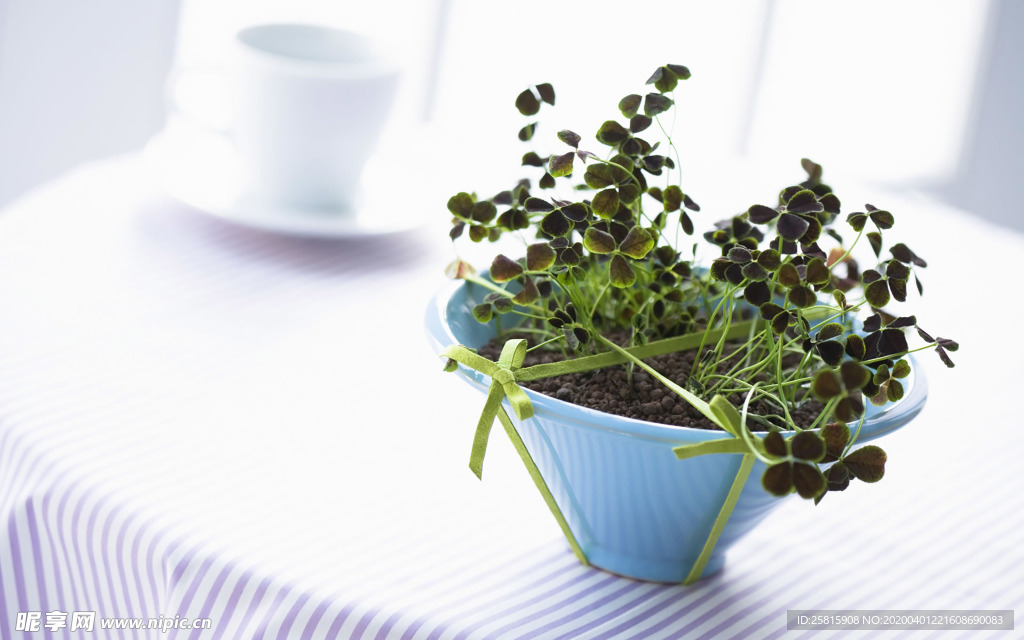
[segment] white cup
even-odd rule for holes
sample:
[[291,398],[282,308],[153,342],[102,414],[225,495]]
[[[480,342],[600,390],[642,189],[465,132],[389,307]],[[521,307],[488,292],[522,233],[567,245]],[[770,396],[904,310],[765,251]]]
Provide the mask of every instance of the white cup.
[[240,165],[244,191],[249,195],[275,205],[341,215],[354,213],[358,205],[360,179],[365,163],[375,149],[390,112],[399,77],[399,68],[360,34],[321,26],[294,24],[268,24],[243,28],[236,36],[226,80],[230,117],[225,133],[234,145]]

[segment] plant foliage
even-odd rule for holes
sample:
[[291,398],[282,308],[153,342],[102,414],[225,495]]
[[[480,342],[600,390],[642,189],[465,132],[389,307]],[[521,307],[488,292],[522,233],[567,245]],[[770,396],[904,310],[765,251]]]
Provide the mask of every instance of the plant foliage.
[[[531,175],[513,180],[508,190],[488,199],[463,191],[448,200],[452,240],[468,237],[471,242],[498,241],[511,233],[526,246],[522,258],[496,254],[485,279],[457,260],[452,273],[492,291],[472,312],[481,323],[515,316],[501,326],[531,335],[534,348],[561,350],[566,360],[620,349],[607,336],[628,334],[626,349],[678,336],[697,335],[700,353],[685,381],[661,381],[732,434],[768,466],[761,481],[768,492],[820,501],[826,492],[845,490],[851,481],[876,482],[884,475],[885,452],[875,446],[853,447],[868,404],[900,401],[912,365],[906,354],[931,347],[948,367],[959,344],[924,332],[914,315],[895,311],[913,291],[924,292],[918,275],[928,264],[904,243],[888,244],[895,214],[869,204],[843,217],[841,200],[822,179],[823,167],[807,158],[800,161],[806,178],[781,189],[775,198],[750,205],[741,214],[710,220],[688,189],[679,168],[678,153],[661,120],[675,107],[674,90],[692,75],[685,66],[670,64],[657,68],[646,81],[650,92],[625,95],[617,104],[617,115],[601,124],[590,142],[576,131],[558,131],[552,153],[529,150],[520,163]],[[514,106],[529,119],[518,138],[533,144],[536,125],[532,118],[556,98],[551,84],[540,84],[520,92]],[[751,330],[738,343],[725,340],[731,326],[750,321]],[[815,419],[799,424],[792,415],[806,407],[817,407]],[[681,458],[702,453],[696,451],[677,451]],[[629,367],[647,365],[632,357]],[[864,265],[854,249],[869,256]]]

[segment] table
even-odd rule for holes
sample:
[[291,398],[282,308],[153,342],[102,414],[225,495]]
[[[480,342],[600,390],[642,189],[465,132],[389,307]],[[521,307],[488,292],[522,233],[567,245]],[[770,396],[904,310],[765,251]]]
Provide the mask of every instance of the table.
[[[915,196],[893,196],[889,209],[905,212],[915,251],[932,260],[920,313],[932,331],[961,340],[955,371],[923,357],[931,388],[930,402],[917,422],[883,441],[891,459],[884,482],[831,496],[818,507],[791,500],[733,549],[722,573],[692,588],[636,582],[577,565],[508,442],[493,437],[485,480],[479,484],[465,467],[481,396],[444,373],[422,334],[421,314],[451,255],[443,233],[444,211],[429,232],[354,242],[289,238],[227,225],[161,196],[136,155],[89,165],[15,203],[0,221],[0,638],[553,638],[830,637],[841,632],[785,631],[789,609],[1015,609],[1024,604],[1024,499],[1019,475],[1022,419],[1011,401],[1021,389],[1024,348],[1012,332],[1023,305],[976,261],[1013,273],[1024,238]],[[97,630],[14,631],[27,612],[95,612]],[[172,629],[167,633],[98,630],[99,618],[161,618],[210,619],[211,629]],[[1001,309],[977,318],[955,306],[954,295]],[[970,637],[964,632],[904,632],[915,637]],[[956,254],[971,258],[963,267],[948,263]]]

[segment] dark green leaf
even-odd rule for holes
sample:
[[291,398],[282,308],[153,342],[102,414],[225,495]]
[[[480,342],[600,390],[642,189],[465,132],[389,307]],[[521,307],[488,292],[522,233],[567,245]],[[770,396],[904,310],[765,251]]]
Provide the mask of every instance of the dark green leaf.
[[453,226],[449,233],[450,238],[454,241],[461,236],[466,226],[464,222],[459,222]]
[[612,285],[619,288],[623,288],[631,286],[636,282],[636,275],[625,258],[617,254],[612,257],[610,264],[610,280]]
[[907,281],[898,279],[891,278],[888,281],[889,288],[894,299],[900,302],[905,302],[907,299]]
[[787,298],[792,305],[801,308],[806,308],[814,305],[818,301],[813,291],[807,287],[802,285],[793,288],[787,293]]
[[884,230],[889,229],[894,225],[894,217],[890,212],[881,210],[875,210],[868,215],[877,228]]
[[684,80],[688,79],[692,76],[690,71],[686,66],[675,64],[669,64],[664,67],[679,79]]
[[845,331],[842,325],[838,323],[832,322],[821,327],[815,337],[818,340],[830,340],[839,336]]
[[694,231],[694,226],[692,221],[688,214],[684,211],[680,211],[680,224],[682,228],[687,235],[692,235]]
[[475,306],[472,312],[475,319],[481,323],[489,323],[493,315],[493,309],[491,304],[487,303],[483,303]]
[[841,203],[837,196],[833,193],[829,193],[818,200],[822,204],[824,211],[834,216],[840,214]]
[[792,263],[783,263],[778,270],[778,279],[779,283],[787,287],[793,287],[799,285],[801,281],[799,273],[796,268]]
[[470,220],[474,204],[474,198],[469,194],[464,192],[460,192],[449,199],[447,206],[449,211],[456,216],[464,220]]
[[834,290],[832,293],[833,297],[840,309],[845,310],[849,308],[845,294],[839,290]]
[[539,187],[542,189],[550,189],[555,187],[555,179],[551,174],[546,172],[539,181]]
[[837,460],[844,450],[849,440],[850,434],[849,428],[845,423],[835,422],[831,422],[822,427],[821,434],[826,446],[826,454],[822,462],[831,462]]
[[528,153],[523,155],[522,160],[522,166],[527,167],[544,167],[544,162],[538,155],[533,152]]
[[863,397],[857,392],[841,399],[837,404],[835,410],[835,417],[844,422],[855,422],[864,412]]
[[633,118],[637,113],[642,102],[642,96],[635,94],[630,94],[625,97],[619,102],[618,107],[623,116],[627,118]]
[[800,463],[793,463],[793,484],[798,494],[805,499],[811,499],[816,498],[826,491],[826,482],[824,477],[816,466]]
[[618,188],[619,197],[622,204],[632,204],[640,197],[641,193],[638,187],[632,183],[627,183]]
[[595,189],[600,189],[612,185],[616,183],[612,170],[608,165],[602,164],[594,164],[587,167],[584,176],[584,180],[589,187]]
[[563,142],[577,149],[582,137],[570,130],[562,130],[557,133],[557,137]]
[[732,263],[726,270],[726,278],[731,284],[738,285],[742,284],[744,282],[745,278],[742,271],[742,267],[736,263]]
[[879,447],[872,445],[867,445],[847,455],[843,461],[850,472],[857,478],[868,483],[878,482],[884,475],[884,468],[887,458],[885,452]]
[[819,372],[813,379],[811,389],[816,398],[823,402],[825,402],[842,394],[843,391],[840,379],[832,370],[827,369]]
[[894,278],[903,280],[907,280],[911,273],[910,268],[904,264],[897,260],[891,260],[887,263],[885,275],[890,278]]
[[836,341],[828,340],[815,345],[815,349],[826,364],[833,367],[838,365],[842,360],[844,349],[843,345]]
[[522,274],[524,270],[522,265],[499,253],[493,260],[490,270],[490,275],[493,281],[497,283],[505,282],[513,279]]
[[639,226],[634,226],[629,232],[626,237],[620,244],[619,248],[620,252],[635,259],[642,259],[654,248],[655,240],[645,229]]
[[916,326],[917,321],[914,315],[909,316],[899,317],[887,324],[887,327],[892,328],[903,328]]
[[816,182],[820,181],[823,171],[822,166],[807,158],[801,158],[801,167],[808,173],[808,181],[812,182]]
[[666,67],[659,67],[654,73],[646,84],[654,84],[656,89],[662,93],[670,92],[676,88],[678,80],[675,75]]
[[790,312],[783,311],[775,316],[771,321],[771,326],[773,331],[778,334],[785,332],[792,323],[793,317]]
[[755,281],[745,287],[744,292],[744,298],[751,305],[759,307],[771,300],[770,290],[767,284],[762,281]]
[[523,280],[523,287],[513,298],[516,303],[522,305],[530,304],[536,300],[541,296],[533,280],[526,276]]
[[822,212],[825,208],[817,200],[815,194],[809,190],[801,190],[794,194],[788,201],[786,205],[786,209],[789,213],[798,214],[806,214]]
[[610,120],[603,123],[597,132],[596,137],[600,143],[610,146],[616,146],[631,136],[629,131],[616,121]]
[[524,142],[528,141],[532,139],[536,131],[537,123],[532,123],[525,126],[519,131],[518,136],[519,140]]
[[761,251],[756,260],[759,265],[769,271],[775,271],[781,266],[781,257],[777,250],[771,249],[766,249],[768,250]]
[[489,232],[486,227],[478,225],[474,225],[469,227],[469,237],[474,242],[480,242],[489,236]]
[[786,239],[793,241],[799,240],[807,230],[810,224],[807,220],[799,216],[789,213],[780,214],[776,227],[779,235]]
[[507,313],[513,309],[514,304],[511,298],[499,296],[492,300],[491,302],[494,308],[498,313],[503,314]]
[[506,190],[499,193],[494,196],[491,200],[494,204],[498,204],[507,206],[512,204],[513,200],[511,191]]
[[890,251],[896,259],[907,264],[912,264],[923,268],[927,266],[927,263],[904,244],[903,243],[899,243],[890,248]]
[[825,261],[815,256],[807,265],[806,272],[806,281],[811,284],[818,285],[823,285],[829,283],[831,279],[831,275],[830,271],[826,265]]
[[758,307],[762,318],[766,320],[771,320],[780,314],[784,313],[784,309],[775,303],[767,302],[768,303],[763,303]]
[[584,235],[583,242],[584,247],[592,253],[599,254],[608,254],[614,252],[616,245],[614,238],[611,234],[601,231],[594,227],[588,227]]
[[642,154],[642,144],[640,139],[630,137],[621,144],[619,148],[622,153],[631,156],[638,156]]
[[533,197],[529,197],[525,203],[525,207],[526,211],[531,213],[542,212],[548,212],[553,210],[556,208],[549,202],[541,198]]
[[867,220],[867,215],[863,213],[852,213],[847,216],[847,221],[855,231],[860,232],[864,227]]
[[669,98],[660,94],[650,93],[646,95],[644,102],[644,114],[652,118],[668,110],[673,105],[673,101]]
[[781,462],[767,468],[762,477],[762,484],[765,490],[769,493],[776,496],[784,496],[790,494],[793,488],[793,468],[790,462]]
[[906,378],[910,374],[911,370],[909,363],[905,360],[901,359],[895,363],[892,372],[892,376],[896,378]]
[[556,209],[547,214],[541,221],[541,228],[547,234],[553,237],[562,237],[568,235],[572,229],[572,225],[561,211]]
[[540,103],[537,97],[534,93],[532,89],[525,89],[517,98],[515,104],[520,113],[525,116],[531,116],[539,113]]
[[555,103],[555,93],[553,87],[550,83],[543,83],[536,86],[537,91],[543,101],[553,106]]
[[763,205],[755,204],[748,209],[748,217],[750,221],[759,224],[767,223],[775,219],[780,214],[777,210]]
[[474,221],[482,223],[487,223],[494,219],[497,214],[497,210],[494,204],[489,201],[482,201],[474,204],[470,215]]
[[559,156],[553,156],[548,159],[548,171],[553,177],[558,178],[568,175],[572,173],[572,161],[575,157],[573,151]]
[[887,397],[890,402],[895,402],[903,398],[904,394],[904,386],[897,380],[891,378],[888,382]]
[[636,115],[630,119],[629,128],[632,133],[638,133],[644,131],[652,124],[653,120],[645,115]]
[[949,368],[954,368],[955,364],[948,355],[945,349],[941,346],[936,346],[936,349],[935,349],[939,356],[941,361]]
[[744,264],[751,262],[752,256],[749,250],[741,246],[736,246],[729,250],[726,257],[732,262]]
[[607,219],[611,218],[617,213],[620,202],[617,190],[613,188],[609,188],[602,191],[595,195],[591,207],[601,217]]
[[675,185],[671,185],[665,189],[662,195],[664,208],[665,211],[672,212],[680,209],[682,202],[683,193],[679,187]]
[[582,222],[586,220],[590,217],[590,211],[585,203],[575,202],[562,206],[561,209],[562,213],[569,219],[574,222]]
[[783,436],[777,431],[772,431],[765,436],[764,441],[765,449],[768,454],[775,457],[786,457],[789,453]]
[[[698,212],[700,211],[700,206],[696,202],[691,199],[689,195],[684,194],[683,199],[683,206],[691,211]],[[667,163],[670,159],[666,159]]]
[[[712,261],[710,268],[710,272],[713,278],[717,280],[722,281],[726,279],[726,269],[733,264],[724,258],[719,258]],[[766,317],[765,319],[770,319]]]
[[850,474],[848,469],[844,463],[840,462],[836,462],[836,464],[832,465],[825,473],[829,491],[842,491],[849,487],[850,481]]
[[877,257],[879,256],[881,251],[882,239],[881,235],[877,232],[870,232],[865,234],[873,251]]
[[556,256],[555,251],[547,241],[528,245],[526,257],[527,269],[531,271],[544,271],[550,268],[554,264]]
[[865,367],[856,362],[850,361],[842,362],[840,369],[840,374],[845,388],[850,391],[862,389],[871,380],[871,374]]
[[769,276],[768,272],[756,262],[751,262],[742,266],[742,274],[745,279],[752,282],[767,280]]
[[881,317],[878,313],[874,313],[863,322],[863,329],[868,332],[874,332],[881,329]]
[[890,295],[887,283],[883,280],[877,280],[867,285],[864,290],[866,299],[872,307],[877,308],[883,307],[890,302]]
[[790,448],[793,456],[798,459],[816,462],[820,461],[825,455],[826,451],[826,447],[824,442],[820,436],[812,431],[804,431],[796,434],[790,441]]

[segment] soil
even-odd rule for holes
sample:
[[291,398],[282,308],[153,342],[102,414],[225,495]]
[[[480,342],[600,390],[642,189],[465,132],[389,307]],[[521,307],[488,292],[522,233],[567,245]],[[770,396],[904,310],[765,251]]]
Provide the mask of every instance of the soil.
[[[567,402],[616,415],[669,425],[721,430],[717,426],[676,394],[638,367],[634,367],[632,385],[629,384],[627,369],[624,364],[591,371],[569,374],[522,383],[524,387]],[[646,363],[663,375],[684,388],[696,354],[696,350],[666,354],[646,359]],[[813,400],[790,413],[800,426],[810,425],[823,408],[820,403]],[[528,352],[523,366],[560,361],[563,357],[560,352],[536,350]],[[480,355],[496,361],[505,340],[524,336],[507,334],[498,342],[493,341],[479,350]],[[750,413],[762,415],[774,412],[761,402],[751,402]],[[754,431],[766,430],[760,423],[749,421],[749,427]]]

